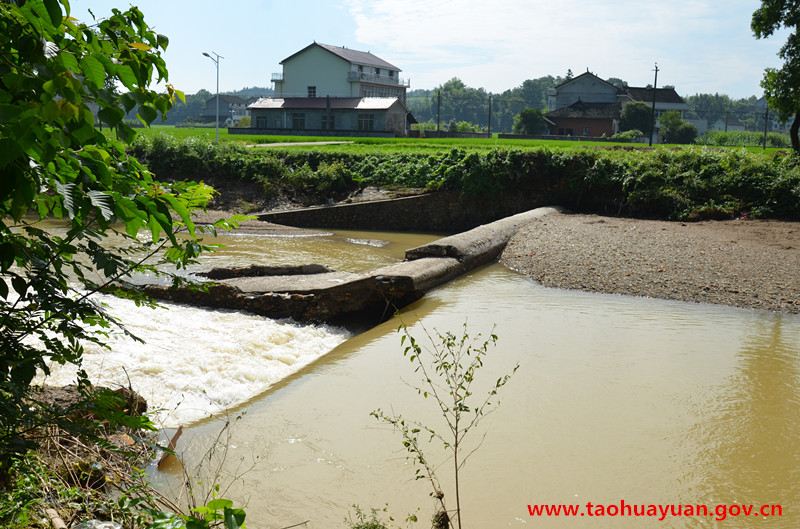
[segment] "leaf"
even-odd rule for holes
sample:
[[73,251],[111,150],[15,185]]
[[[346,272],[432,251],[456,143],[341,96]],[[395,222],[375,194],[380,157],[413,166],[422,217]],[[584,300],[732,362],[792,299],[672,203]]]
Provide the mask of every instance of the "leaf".
[[246,516],[245,512],[241,509],[224,508],[224,521],[226,529],[239,529],[243,527]]
[[64,207],[70,218],[74,218],[76,211],[75,194],[77,187],[73,182],[65,183],[59,183],[56,184],[56,191],[63,197]]
[[153,48],[152,47],[146,44],[137,42],[135,43],[130,43],[130,47],[142,51],[149,51]]
[[61,11],[61,8],[57,0],[44,0],[44,3],[51,21],[53,25],[57,27],[61,25],[63,19],[63,15]]
[[209,501],[206,505],[207,508],[214,511],[222,510],[226,508],[230,508],[233,506],[233,502],[231,500],[220,498]]
[[102,63],[94,57],[89,54],[81,59],[80,63],[84,74],[88,80],[95,84],[95,87],[99,89],[104,86],[106,75],[105,69]]
[[91,203],[100,209],[101,214],[105,220],[110,220],[114,215],[114,201],[112,197],[105,192],[97,190],[93,190],[88,193]]
[[137,86],[137,79],[131,67],[125,64],[116,64],[116,71],[119,78],[127,88],[131,90],[135,90]]
[[141,105],[138,112],[138,116],[148,125],[155,120],[158,114],[156,110],[151,107],[145,105]]
[[120,123],[124,118],[125,113],[121,109],[114,107],[108,107],[101,109],[98,113],[98,118],[104,123],[110,126],[110,127],[114,127]]

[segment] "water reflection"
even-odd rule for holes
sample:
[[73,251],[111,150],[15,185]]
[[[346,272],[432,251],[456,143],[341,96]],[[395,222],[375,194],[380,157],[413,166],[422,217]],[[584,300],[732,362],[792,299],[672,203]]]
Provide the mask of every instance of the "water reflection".
[[[703,422],[692,425],[689,439],[700,447],[697,460],[691,465],[704,469],[703,492],[710,502],[752,504],[758,506],[766,504],[780,504],[787,516],[797,509],[800,492],[800,424],[798,420],[800,369],[800,336],[795,316],[765,315],[754,322],[736,357],[736,370],[725,379],[722,385],[695,405],[702,408]],[[754,516],[752,520],[745,520],[741,527],[760,526],[764,518]]]

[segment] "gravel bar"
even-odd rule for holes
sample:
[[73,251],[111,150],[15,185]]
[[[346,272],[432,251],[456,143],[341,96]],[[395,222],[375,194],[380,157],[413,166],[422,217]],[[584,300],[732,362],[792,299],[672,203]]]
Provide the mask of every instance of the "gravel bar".
[[557,213],[537,220],[521,228],[508,244],[501,257],[502,263],[549,287],[717,304],[787,313],[800,313],[800,224],[792,222],[753,220],[712,221],[688,223]]

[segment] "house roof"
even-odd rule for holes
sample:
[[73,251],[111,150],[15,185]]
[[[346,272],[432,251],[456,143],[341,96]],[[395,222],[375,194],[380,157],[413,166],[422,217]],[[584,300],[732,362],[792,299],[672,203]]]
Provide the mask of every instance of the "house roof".
[[367,52],[324,44],[314,42],[308,46],[284,59],[280,64],[283,64],[298,55],[315,46],[319,47],[351,63],[399,71],[402,71],[395,66],[372,54]]
[[617,88],[616,86],[604,80],[596,75],[592,73],[587,71],[577,76],[567,80],[556,86],[554,88],[558,89],[568,84],[575,82],[580,79],[587,76],[592,77],[599,81],[608,85],[616,90]]
[[[655,92],[655,101],[661,103],[667,103],[684,104],[685,102],[677,93],[674,88],[657,88]],[[653,87],[629,87],[626,89],[622,90],[622,93],[626,93],[634,100],[652,103],[654,94],[653,93]]]
[[549,119],[568,118],[601,119],[619,119],[621,111],[621,104],[617,102],[611,103],[589,103],[580,100],[566,107],[547,113],[545,117]]
[[297,110],[326,110],[329,103],[332,110],[386,110],[399,103],[407,112],[407,108],[400,98],[392,97],[343,98],[261,98],[246,108],[253,109],[274,109]]

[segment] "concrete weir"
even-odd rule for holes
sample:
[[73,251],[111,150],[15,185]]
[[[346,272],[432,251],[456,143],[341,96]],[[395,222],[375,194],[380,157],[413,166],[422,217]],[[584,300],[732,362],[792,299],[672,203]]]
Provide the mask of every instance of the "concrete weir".
[[292,318],[299,321],[328,322],[343,324],[374,324],[387,319],[397,310],[420,298],[428,291],[497,258],[510,239],[523,224],[559,210],[552,207],[542,207],[509,217],[405,251],[405,260],[367,273],[358,274],[333,271],[318,265],[291,267],[253,267],[216,270],[204,275],[210,279],[205,289],[177,288],[155,285],[147,285],[144,290],[155,298],[209,307],[243,310],[274,318]]

